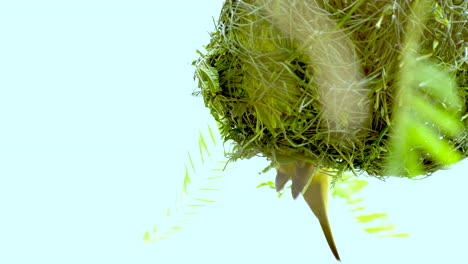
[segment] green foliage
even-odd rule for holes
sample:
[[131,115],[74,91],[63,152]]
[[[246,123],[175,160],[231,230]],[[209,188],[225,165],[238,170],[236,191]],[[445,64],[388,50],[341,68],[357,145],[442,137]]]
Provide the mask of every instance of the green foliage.
[[386,219],[388,216],[388,214],[384,213],[372,213],[367,215],[363,215],[357,216],[355,217],[359,223],[365,223],[376,220],[377,219]]
[[[190,153],[188,150],[187,154],[188,152],[189,161],[191,165],[192,170],[196,173],[195,168],[195,166]],[[186,169],[187,171],[187,168]]]
[[264,187],[262,186],[267,186],[271,189],[275,189],[275,183],[271,181],[266,181],[268,182],[260,183],[261,184],[257,185],[257,188]]
[[419,157],[425,155],[441,165],[448,165],[456,163],[464,157],[464,153],[458,150],[458,143],[456,138],[464,132],[465,127],[461,119],[463,104],[457,93],[453,78],[431,62],[427,60],[417,61],[413,57],[413,63],[407,61],[408,66],[404,67],[403,70],[399,100],[400,103],[395,111],[395,124],[391,146],[393,150],[387,174],[392,175],[398,175],[407,174],[413,176],[424,174],[424,166]]
[[[143,241],[147,243],[158,241],[166,239],[169,235],[183,228],[180,223],[189,221],[193,218],[187,218],[187,216],[197,215],[201,209],[208,205],[216,202],[211,195],[212,191],[219,191],[220,189],[209,187],[194,187],[193,185],[209,184],[210,183],[224,177],[222,170],[224,169],[217,166],[225,166],[226,161],[220,162],[216,162],[211,159],[210,148],[205,140],[202,132],[200,130],[198,141],[199,161],[193,159],[190,151],[188,151],[188,162],[192,170],[190,172],[186,162],[185,165],[185,172],[182,185],[182,191],[179,196],[177,193],[174,208],[168,208],[164,223],[158,223],[158,230],[155,225],[152,231],[148,230],[144,232]],[[208,131],[210,135],[212,146],[216,146],[216,139],[210,127],[208,125]],[[202,163],[204,167],[196,169],[196,162]],[[195,195],[201,195],[198,197],[192,197]],[[209,159],[208,163],[205,156]],[[208,170],[207,167],[213,167]],[[211,148],[212,151],[217,149]]]
[[200,130],[199,141],[199,148],[200,156],[203,164],[204,162],[204,150],[208,156],[211,157],[207,146],[203,136]]
[[[272,189],[276,190],[275,183],[272,181],[268,181],[266,182],[261,183],[256,187],[258,188],[266,186],[270,188],[271,189]],[[277,195],[279,198],[285,193],[285,189],[290,189],[291,187],[289,186],[285,188],[279,192],[278,191]]]
[[352,206],[351,212],[355,212],[359,213],[355,217],[358,223],[364,224],[363,230],[370,234],[377,234],[378,237],[409,237],[409,233],[394,233],[393,231],[397,225],[388,222],[389,215],[385,213],[372,212],[372,209],[365,205],[365,198],[361,197],[355,197],[362,189],[368,185],[367,181],[359,179],[353,176],[351,176],[344,180],[339,180],[335,182],[332,196],[341,198],[345,200],[347,205]]
[[[187,194],[188,192],[188,186],[191,182],[187,166],[185,164],[185,175],[183,183],[183,192]],[[190,153],[189,156],[190,158]]]
[[369,233],[372,234],[384,231],[390,231],[394,230],[395,226],[393,225],[382,225],[382,226],[366,228],[364,230]]
[[[433,1],[423,0],[415,5],[415,13],[412,19],[420,23],[409,23],[407,32],[410,33],[407,38],[403,54],[399,92],[397,102],[394,106],[394,125],[391,143],[391,154],[386,175],[404,175],[415,176],[422,175],[425,171],[422,156],[427,160],[431,160],[441,166],[451,165],[463,159],[464,153],[459,150],[459,140],[466,131],[466,127],[462,120],[462,114],[466,111],[465,106],[456,85],[456,79],[448,73],[446,69],[430,60],[430,54],[421,56],[417,55],[419,40],[422,36],[426,11]],[[436,20],[444,24],[446,20],[439,5],[435,9]]]

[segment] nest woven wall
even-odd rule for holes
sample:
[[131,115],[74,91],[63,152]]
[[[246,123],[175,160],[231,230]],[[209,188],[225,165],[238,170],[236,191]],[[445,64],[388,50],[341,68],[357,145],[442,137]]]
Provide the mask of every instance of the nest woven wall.
[[[389,133],[393,124],[392,113],[394,107],[406,27],[412,13],[412,1],[395,0],[391,1],[299,0],[280,1],[254,0],[244,1],[226,0],[215,31],[211,33],[211,41],[206,47],[207,53],[194,63],[197,68],[195,76],[199,81],[199,90],[194,93],[203,95],[205,103],[218,123],[221,133],[225,140],[231,140],[236,144],[230,158],[243,159],[261,155],[272,161],[272,166],[292,160],[302,160],[338,171],[337,175],[345,171],[360,171],[376,177],[385,177],[385,161],[389,153]],[[466,104],[468,89],[468,1],[451,1],[437,0],[428,13],[418,51],[424,58],[432,60],[456,78],[458,94]],[[466,119],[464,119],[465,131],[455,138],[450,138],[450,143],[466,157],[468,153]],[[421,155],[420,160],[427,175],[436,171],[443,166],[426,155]],[[466,106],[457,113],[461,118],[466,117]]]

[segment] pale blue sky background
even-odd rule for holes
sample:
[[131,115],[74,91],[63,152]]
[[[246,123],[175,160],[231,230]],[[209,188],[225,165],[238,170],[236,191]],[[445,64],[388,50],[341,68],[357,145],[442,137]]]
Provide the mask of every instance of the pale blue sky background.
[[[207,136],[206,124],[215,126],[201,99],[190,96],[194,89],[192,60],[197,58],[196,50],[209,41],[208,31],[213,29],[213,17],[217,18],[222,1],[148,1],[2,1],[0,8],[0,263],[287,263],[335,263],[315,218],[303,201],[293,201],[288,194],[278,200],[274,191],[266,188],[256,189],[258,183],[274,179],[274,172],[257,175],[268,164],[260,158],[231,165],[236,169],[224,171],[225,179],[206,181],[203,177],[222,175],[209,170],[222,167],[221,145],[211,146],[213,160],[201,165],[197,154],[199,130]],[[388,222],[396,224],[395,232],[411,233],[411,238],[377,238],[361,230],[373,224],[358,225],[350,206],[340,199],[330,199],[330,216],[335,238],[343,263],[463,263],[468,235],[466,205],[467,171],[468,165],[465,161],[451,170],[442,172],[422,181],[392,179],[385,183],[374,180],[360,193],[370,212],[385,212],[390,215]],[[143,232],[155,224],[162,229],[179,224],[164,218],[167,208],[174,205],[176,191],[180,191],[188,149],[194,155],[197,172],[192,189],[198,186],[222,187],[222,192],[210,194],[192,191],[179,207],[182,213],[194,197],[214,199],[218,202],[198,210],[192,221],[183,223],[184,228],[163,241],[147,244],[142,243]]]

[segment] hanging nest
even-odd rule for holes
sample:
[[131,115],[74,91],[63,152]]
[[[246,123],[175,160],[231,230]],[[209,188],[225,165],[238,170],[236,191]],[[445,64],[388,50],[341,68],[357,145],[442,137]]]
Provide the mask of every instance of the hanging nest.
[[[281,7],[281,1],[255,0],[226,0],[215,31],[211,33],[211,41],[206,47],[207,53],[194,62],[199,88],[194,94],[203,96],[205,104],[218,123],[221,134],[225,140],[235,142],[233,152],[228,155],[233,160],[261,155],[271,160],[273,166],[293,160],[302,160],[337,171],[339,176],[344,171],[363,172],[376,177],[386,177],[385,163],[390,151],[389,140],[399,75],[406,25],[412,12],[411,1],[402,0],[384,1],[363,0],[357,1],[334,0],[284,1],[287,5]],[[468,90],[468,1],[437,0],[430,10],[419,45],[418,54],[435,62],[456,78],[458,94],[466,105]],[[457,137],[450,139],[450,144],[466,157],[468,152],[467,137],[466,107],[458,112],[466,129]],[[420,162],[428,175],[444,167],[428,155],[421,155]]]

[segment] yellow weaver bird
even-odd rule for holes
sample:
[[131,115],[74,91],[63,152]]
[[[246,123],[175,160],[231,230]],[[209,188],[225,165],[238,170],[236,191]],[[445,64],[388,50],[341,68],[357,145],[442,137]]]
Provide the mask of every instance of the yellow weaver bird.
[[328,218],[327,209],[329,183],[328,176],[310,163],[302,161],[296,161],[285,164],[282,164],[277,170],[277,174],[275,182],[277,192],[281,191],[289,180],[292,180],[292,195],[295,200],[301,192],[303,197],[319,221],[324,235],[333,254],[338,261],[341,261],[333,238]]

